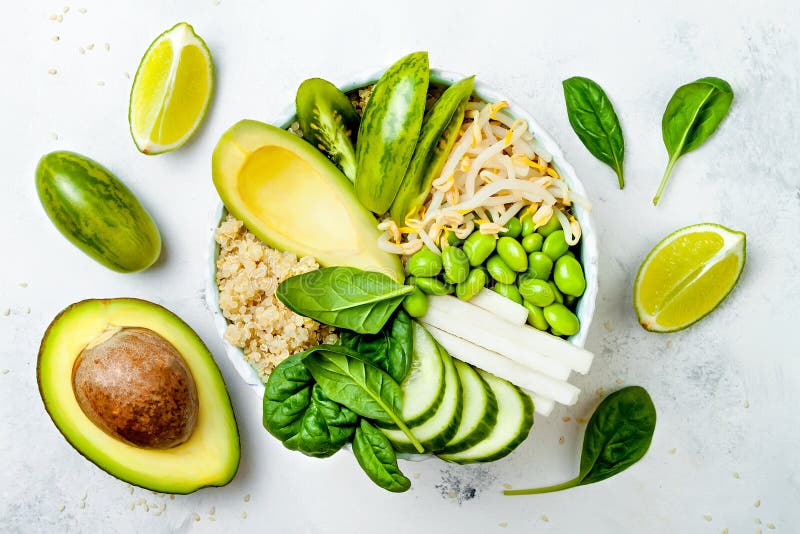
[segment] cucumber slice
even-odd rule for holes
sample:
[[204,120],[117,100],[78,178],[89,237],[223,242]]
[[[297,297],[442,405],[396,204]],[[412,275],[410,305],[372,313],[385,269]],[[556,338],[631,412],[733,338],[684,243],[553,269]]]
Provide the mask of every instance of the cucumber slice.
[[455,359],[455,363],[461,382],[463,390],[464,404],[461,422],[455,435],[440,452],[449,454],[463,451],[483,440],[493,429],[497,421],[498,406],[496,396],[486,382],[473,367],[462,361]]
[[[462,388],[458,373],[455,366],[454,360],[437,342],[437,346],[444,365],[444,393],[442,401],[434,415],[422,424],[410,427],[410,431],[422,444],[426,451],[438,450],[451,440],[458,429],[462,415],[463,399]],[[382,429],[398,451],[403,452],[417,452],[406,436],[401,431],[394,429]]]
[[465,450],[455,453],[438,455],[444,460],[461,464],[494,461],[507,455],[515,449],[528,435],[533,424],[533,404],[529,396],[516,386],[489,373],[478,370],[479,375],[485,380],[496,396],[498,409],[497,422],[489,435],[480,442]]

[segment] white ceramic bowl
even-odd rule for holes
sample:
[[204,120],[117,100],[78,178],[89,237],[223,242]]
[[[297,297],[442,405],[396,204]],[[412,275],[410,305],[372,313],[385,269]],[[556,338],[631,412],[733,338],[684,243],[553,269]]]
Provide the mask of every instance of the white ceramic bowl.
[[[570,343],[583,347],[593,318],[598,288],[598,250],[596,236],[590,213],[579,206],[574,205],[574,214],[579,221],[582,229],[581,248],[581,257],[587,284],[586,291],[579,301],[576,312],[581,324],[580,332],[569,338]],[[507,101],[509,105],[507,112],[513,116],[527,121],[529,129],[542,147],[552,155],[554,167],[575,192],[587,197],[585,190],[574,169],[565,159],[559,146],[530,114],[505,95],[476,79],[474,93],[479,98],[487,102]],[[228,325],[219,308],[219,293],[215,280],[218,249],[212,229],[210,240],[208,261],[209,273],[206,291],[206,301],[212,311],[217,329],[222,338],[227,356],[241,377],[259,396],[263,396],[264,386],[257,373],[245,359],[243,351],[226,341],[224,335]],[[371,84],[378,80],[383,70],[364,73],[338,85],[345,92]],[[281,113],[266,122],[286,129],[295,119],[295,107],[293,100]],[[448,85],[466,77],[454,72],[431,69],[431,80]],[[211,221],[211,228],[217,228],[225,213],[224,207],[220,201]]]

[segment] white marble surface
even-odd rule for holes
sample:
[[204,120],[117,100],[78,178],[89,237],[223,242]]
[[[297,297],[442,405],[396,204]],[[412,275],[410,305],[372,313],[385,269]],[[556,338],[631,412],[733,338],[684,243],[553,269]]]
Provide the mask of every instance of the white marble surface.
[[[800,480],[798,472],[800,353],[797,343],[800,255],[800,133],[800,20],[790,0],[753,3],[711,2],[507,2],[496,8],[488,2],[412,2],[406,7],[383,8],[376,2],[323,3],[234,1],[102,2],[4,2],[0,26],[0,44],[4,54],[0,104],[2,183],[0,210],[5,216],[0,284],[0,532],[374,532],[757,532],[800,531]],[[514,455],[493,465],[454,468],[438,461],[401,465],[414,481],[412,491],[394,496],[373,487],[346,452],[321,462],[285,450],[261,428],[259,400],[243,384],[225,358],[203,299],[208,221],[217,199],[209,175],[210,152],[221,132],[240,117],[266,118],[286,105],[302,78],[314,76],[337,78],[391,61],[414,49],[429,49],[433,65],[478,75],[528,108],[560,143],[590,192],[601,243],[600,300],[587,346],[599,355],[591,375],[576,380],[586,391],[578,405],[537,421],[533,437]],[[44,329],[59,309],[85,297],[135,296],[161,302],[190,322],[217,356],[238,414],[243,454],[239,474],[229,486],[170,498],[128,486],[97,469],[67,445],[45,414],[35,383],[36,351]],[[61,238],[46,218],[34,193],[33,170],[40,155],[55,149],[75,149],[104,163],[129,185],[157,218],[166,244],[162,261],[145,273],[121,276],[94,263]],[[720,309],[695,327],[672,335],[649,334],[638,327],[631,305],[631,285],[641,259],[661,237],[682,225],[711,220],[748,233],[748,262],[739,285]],[[141,54],[154,36],[181,19],[190,21],[213,49],[219,83],[211,112],[194,140],[177,152],[157,157],[140,156],[130,139],[126,117],[130,79]],[[502,497],[504,483],[519,487],[565,480],[576,469],[581,427],[573,419],[586,416],[596,401],[595,390],[618,388],[618,380],[647,386],[657,405],[660,421],[647,459],[613,480],[562,493],[533,497]],[[649,204],[667,159],[660,135],[661,113],[675,87],[707,74],[729,79],[737,94],[730,116],[710,143],[681,160],[661,206]],[[626,134],[627,189],[619,191],[612,173],[588,154],[568,126],[559,81],[580,73],[601,82],[615,103]]]

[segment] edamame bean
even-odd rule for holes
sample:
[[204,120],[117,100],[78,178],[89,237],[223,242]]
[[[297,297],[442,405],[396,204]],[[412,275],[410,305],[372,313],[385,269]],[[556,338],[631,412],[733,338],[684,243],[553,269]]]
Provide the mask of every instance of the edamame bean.
[[586,288],[586,283],[582,268],[579,262],[575,259],[569,256],[564,255],[556,260],[553,275],[553,280],[560,291],[566,295],[577,297],[581,296],[584,292]]
[[522,304],[528,311],[527,323],[539,330],[544,331],[548,330],[549,326],[544,315],[543,309],[529,302],[524,300]]
[[567,252],[569,245],[567,244],[563,230],[559,230],[552,233],[547,237],[545,239],[542,246],[542,252],[548,256],[554,261],[561,257]]
[[499,294],[519,304],[523,304],[523,299],[516,285],[510,284],[496,283],[493,290]]
[[537,252],[530,253],[528,260],[528,275],[534,278],[544,280],[549,280],[553,266],[553,262],[550,257],[541,252]]
[[580,325],[578,318],[567,308],[562,304],[555,303],[544,308],[544,315],[547,322],[553,330],[558,332],[562,335],[570,336],[575,334],[579,331]]
[[564,254],[564,256],[569,256],[573,258],[577,258],[576,257],[575,253],[571,250],[567,250]]
[[428,298],[426,294],[422,292],[419,288],[416,288],[405,297],[402,303],[404,309],[411,317],[418,318],[423,316],[427,313],[428,305]]
[[546,281],[535,279],[527,279],[519,284],[519,291],[523,298],[533,304],[540,307],[544,307],[553,303],[555,299],[554,293],[550,285]]
[[486,266],[491,277],[498,282],[509,284],[513,284],[516,278],[516,274],[503,260],[498,254],[494,254],[486,261]]
[[450,284],[448,284],[436,278],[417,277],[415,281],[418,288],[428,295],[446,295],[450,294],[454,291],[454,287]]
[[419,277],[433,277],[438,275],[442,269],[442,257],[425,247],[414,254],[409,258],[406,265],[406,269],[409,274]]
[[504,226],[508,230],[500,234],[511,238],[518,238],[522,231],[521,221],[516,217],[512,217]]
[[523,272],[527,270],[528,264],[528,257],[522,245],[515,239],[511,237],[501,237],[497,243],[497,253],[510,268],[517,272]]
[[457,237],[455,233],[451,231],[447,231],[446,238],[446,242],[451,246],[458,246],[461,244],[462,240]]
[[540,234],[536,233],[531,233],[523,238],[521,243],[524,250],[528,253],[536,252],[541,250],[544,239]]
[[521,235],[524,237],[532,234],[536,231],[535,224],[533,220],[532,214],[526,213],[521,219]]
[[547,237],[554,232],[561,229],[561,224],[556,215],[554,213],[546,223],[537,229],[537,232],[546,238]]
[[460,283],[467,279],[470,269],[469,261],[465,253],[460,248],[451,246],[446,248],[442,252],[442,261],[446,280],[451,283]]
[[550,286],[553,291],[555,302],[562,304],[564,303],[564,297],[563,295],[556,285],[552,280],[551,280],[547,282]]
[[564,334],[563,334],[557,330],[550,328],[550,332],[553,336],[560,337],[564,337]]
[[485,272],[481,269],[476,268],[470,271],[465,281],[456,285],[456,296],[460,299],[466,301],[470,300],[473,297],[486,285],[486,277]]
[[475,267],[481,264],[494,252],[496,245],[496,238],[492,235],[485,235],[476,230],[467,238],[463,246],[463,251],[467,256],[471,266]]
[[564,305],[573,310],[576,303],[579,297],[574,296],[570,295],[564,295]]

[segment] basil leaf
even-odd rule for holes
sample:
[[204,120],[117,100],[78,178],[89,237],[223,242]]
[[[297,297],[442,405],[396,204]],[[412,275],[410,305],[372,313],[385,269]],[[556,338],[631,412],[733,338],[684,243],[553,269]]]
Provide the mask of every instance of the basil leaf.
[[423,453],[423,447],[409,430],[399,415],[402,411],[402,393],[399,384],[386,373],[378,368],[358,358],[352,350],[339,345],[320,345],[302,353],[302,362],[320,386],[327,397],[343,405],[363,417],[394,424],[403,431],[418,451]]
[[294,312],[325,324],[354,331],[363,334],[374,334],[380,331],[402,301],[405,295],[413,291],[414,287],[398,284],[384,274],[350,267],[327,267],[288,278],[279,284],[275,295]]
[[629,386],[611,394],[602,401],[588,422],[584,437],[579,473],[577,477],[561,484],[540,488],[504,491],[504,495],[517,495],[547,493],[602,481],[623,471],[641,459],[648,451],[656,425],[656,410],[651,398],[645,389],[639,386]]
[[573,77],[562,81],[568,117],[571,126],[581,141],[591,154],[611,167],[617,175],[620,189],[624,189],[623,163],[624,155],[624,140],[620,123],[610,100],[601,87],[593,80],[583,77]]
[[362,419],[359,426],[355,432],[352,448],[357,461],[369,478],[379,486],[389,491],[396,492],[403,492],[409,490],[411,483],[403,474],[398,467],[395,452],[388,438],[379,430],[366,421]]
[[386,372],[396,381],[400,383],[404,380],[409,371],[413,346],[412,337],[412,326],[411,319],[405,311],[399,309],[392,320],[386,324],[382,331],[377,334],[370,334],[364,335],[344,330],[339,333],[341,345],[351,349],[357,353],[357,357],[374,365]]
[[667,105],[662,121],[662,136],[670,158],[662,180],[653,201],[656,206],[668,181],[676,161],[683,155],[699,147],[714,133],[729,111],[734,96],[731,86],[724,80],[713,77],[706,77],[678,88]]
[[297,450],[309,456],[318,457],[328,457],[335,453],[353,436],[358,420],[358,416],[350,410],[326,397],[319,385],[314,385],[312,389],[311,401],[304,415],[298,436],[298,445]]
[[266,430],[282,442],[288,449],[298,450],[299,433],[303,424],[303,418],[311,400],[311,391],[313,384],[313,378],[303,364],[299,354],[289,357],[279,364],[272,372],[265,386],[263,401],[263,424]]

